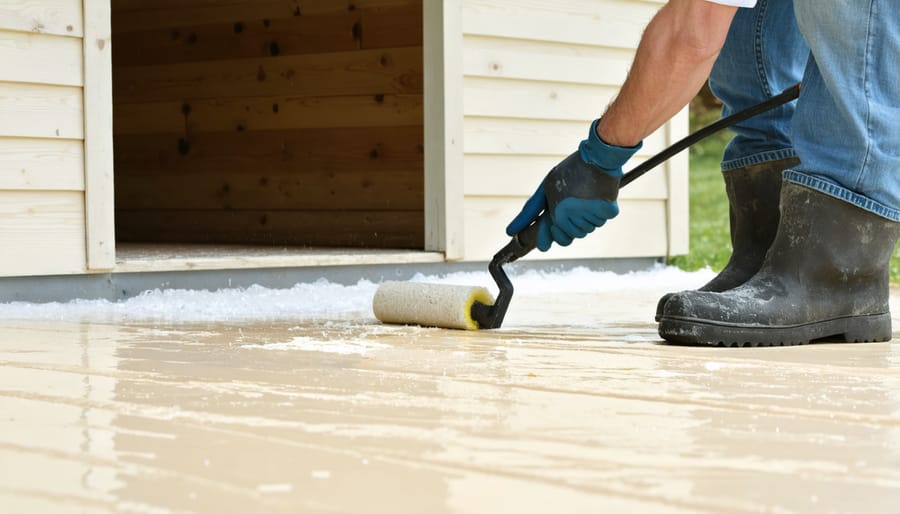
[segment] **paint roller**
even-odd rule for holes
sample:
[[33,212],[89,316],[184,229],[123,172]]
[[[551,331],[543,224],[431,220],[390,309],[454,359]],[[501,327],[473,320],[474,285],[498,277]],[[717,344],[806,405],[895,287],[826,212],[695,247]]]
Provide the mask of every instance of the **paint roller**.
[[[373,300],[373,312],[382,323],[470,330],[500,328],[512,298],[514,287],[502,267],[525,256],[536,247],[538,220],[531,225],[513,237],[511,241],[496,254],[489,264],[488,270],[498,287],[499,291],[496,301],[487,289],[480,287],[404,282],[385,282],[378,287]],[[688,147],[723,129],[761,113],[765,112],[798,98],[801,86],[797,84],[778,95],[707,126],[682,139],[625,174],[620,182],[620,189]],[[545,211],[541,217],[548,215]]]

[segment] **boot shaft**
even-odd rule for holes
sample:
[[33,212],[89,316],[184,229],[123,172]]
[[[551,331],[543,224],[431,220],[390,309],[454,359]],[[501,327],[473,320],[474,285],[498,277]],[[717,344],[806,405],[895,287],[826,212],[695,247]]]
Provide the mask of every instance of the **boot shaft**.
[[761,246],[763,256],[774,238],[779,220],[779,206],[782,184],[782,175],[785,170],[799,164],[799,159],[790,158],[734,169],[723,173],[731,220],[731,237],[733,246],[738,253],[747,250],[754,252]]
[[853,298],[861,310],[871,310],[878,306],[887,308],[889,293],[889,277],[890,259],[900,233],[900,224],[866,211],[846,202],[798,184],[785,181],[781,195],[781,223],[760,273],[781,277],[793,281],[787,286],[809,288],[812,294],[832,295],[839,291]]
[[777,231],[779,220],[779,205],[782,182],[782,175],[784,170],[799,163],[797,158],[773,161],[723,172],[724,181],[729,203],[730,231],[733,251],[729,261],[721,272],[712,280],[699,289],[703,291],[725,291],[743,283],[758,271]]

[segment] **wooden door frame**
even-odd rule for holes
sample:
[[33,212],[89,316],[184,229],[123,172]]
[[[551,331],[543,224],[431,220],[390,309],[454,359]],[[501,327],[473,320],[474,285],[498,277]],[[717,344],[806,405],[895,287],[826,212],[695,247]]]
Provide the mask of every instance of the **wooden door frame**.
[[[458,260],[464,258],[463,235],[463,125],[462,0],[423,0],[423,11],[425,191],[425,250],[443,252],[447,260]],[[115,268],[115,253],[112,78],[110,0],[84,0],[84,44],[85,190],[87,271],[103,271]]]
[[84,120],[85,186],[86,270],[91,271],[108,271],[115,267],[115,256],[113,128],[111,25],[111,0],[83,0],[84,34]]
[[425,199],[425,250],[444,252],[447,261],[461,260],[464,256],[463,187],[463,67],[462,0],[423,0],[424,39],[423,43],[424,69]]

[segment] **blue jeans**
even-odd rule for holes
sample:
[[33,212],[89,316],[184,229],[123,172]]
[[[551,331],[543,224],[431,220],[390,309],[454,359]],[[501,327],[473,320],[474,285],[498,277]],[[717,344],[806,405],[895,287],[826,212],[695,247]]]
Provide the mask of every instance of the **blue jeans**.
[[802,164],[785,172],[785,179],[817,190],[894,221],[900,221],[900,12],[894,0],[759,0],[755,9],[738,9],[724,47],[710,75],[711,90],[724,103],[723,116],[759,102],[798,82],[803,83],[799,100],[736,126],[735,136],[725,150],[722,166],[724,171],[797,155]]

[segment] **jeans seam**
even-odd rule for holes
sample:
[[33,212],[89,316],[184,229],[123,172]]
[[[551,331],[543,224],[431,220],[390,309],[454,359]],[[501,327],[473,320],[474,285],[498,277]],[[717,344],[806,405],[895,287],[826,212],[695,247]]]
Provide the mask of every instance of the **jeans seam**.
[[[773,97],[770,85],[765,58],[765,50],[764,46],[766,42],[763,36],[763,32],[765,28],[764,23],[768,6],[768,0],[759,0],[756,11],[757,15],[755,22],[754,52],[756,60],[758,77],[758,81],[762,90],[763,97]],[[779,108],[763,114],[760,119],[769,119],[773,124],[780,109]]]
[[763,90],[763,94],[767,97],[772,96],[770,89],[765,67],[763,47],[764,42],[762,37],[763,27],[763,22],[765,18],[765,12],[767,8],[768,0],[759,0],[756,22],[756,29],[754,41],[754,50],[757,62],[757,71],[759,74],[759,82]]
[[859,188],[862,182],[871,157],[871,143],[873,136],[871,124],[871,107],[869,75],[871,67],[869,61],[873,51],[872,46],[874,38],[872,36],[872,26],[875,7],[875,0],[869,0],[868,19],[865,36],[866,42],[862,77],[864,98],[866,99],[865,109],[866,144],[865,151],[855,183],[855,187]]
[[749,166],[796,157],[796,153],[793,148],[781,148],[783,149],[771,150],[762,152],[742,157],[721,162],[721,168],[724,172],[739,168]]
[[785,180],[807,187],[851,204],[857,207],[889,220],[897,222],[900,221],[900,211],[888,207],[865,196],[854,192],[830,182],[795,170],[786,170],[783,176]]

